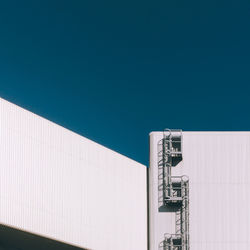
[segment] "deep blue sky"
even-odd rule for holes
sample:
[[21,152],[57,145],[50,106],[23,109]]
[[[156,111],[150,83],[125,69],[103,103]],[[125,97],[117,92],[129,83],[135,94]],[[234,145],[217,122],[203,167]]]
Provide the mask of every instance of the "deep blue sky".
[[184,0],[144,1],[134,0],[117,1],[71,0],[13,1],[9,0],[0,2],[0,96],[74,131],[145,164],[148,162],[148,133],[153,130],[161,130],[166,127],[187,130],[250,130],[250,0],[218,0],[190,1]]

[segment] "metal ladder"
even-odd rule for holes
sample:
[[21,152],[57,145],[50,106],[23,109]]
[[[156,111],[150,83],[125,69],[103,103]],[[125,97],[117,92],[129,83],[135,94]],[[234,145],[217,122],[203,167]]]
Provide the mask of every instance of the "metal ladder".
[[162,149],[163,177],[163,197],[164,205],[173,207],[176,210],[175,215],[176,216],[175,223],[176,225],[175,234],[165,234],[163,244],[163,250],[190,250],[189,237],[189,180],[187,176],[172,176],[172,168],[179,163],[182,159],[182,130],[174,130],[165,129],[163,135]]

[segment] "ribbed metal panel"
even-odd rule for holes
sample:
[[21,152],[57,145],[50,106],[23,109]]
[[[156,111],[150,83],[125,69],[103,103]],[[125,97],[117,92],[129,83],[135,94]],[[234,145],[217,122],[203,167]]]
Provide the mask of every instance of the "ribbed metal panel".
[[[250,250],[250,132],[183,132],[183,160],[178,166],[173,168],[173,175],[189,175],[190,195],[190,250]],[[162,132],[153,132],[150,136],[150,193],[150,250],[158,250],[158,245],[163,239],[165,233],[174,233],[175,229],[174,215],[170,213],[159,212],[158,207],[158,171],[157,144],[162,138]]]
[[57,125],[6,101],[1,99],[0,106],[0,223],[50,238],[69,243],[78,246],[91,249],[147,250],[146,178],[146,167],[132,160]]

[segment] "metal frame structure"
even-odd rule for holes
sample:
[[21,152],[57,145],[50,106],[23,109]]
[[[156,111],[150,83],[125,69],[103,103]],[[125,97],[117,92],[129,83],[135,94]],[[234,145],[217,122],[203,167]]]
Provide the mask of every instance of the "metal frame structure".
[[190,250],[189,237],[189,181],[188,176],[172,176],[172,167],[176,166],[182,159],[182,130],[175,130],[165,129],[163,133],[162,151],[163,177],[163,201],[165,206],[171,206],[176,210],[175,215],[176,216],[175,223],[176,225],[175,234],[165,234],[163,244],[162,246],[164,250]]

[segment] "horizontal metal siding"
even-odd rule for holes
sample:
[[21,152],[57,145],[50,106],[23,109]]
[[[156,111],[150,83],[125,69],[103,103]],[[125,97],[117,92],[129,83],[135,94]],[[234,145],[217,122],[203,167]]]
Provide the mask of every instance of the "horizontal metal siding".
[[0,207],[0,223],[78,246],[93,249],[147,249],[146,179],[146,167],[132,160],[74,133],[4,100],[0,100]]
[[[173,169],[173,175],[188,175],[190,180],[190,236],[191,250],[235,250],[237,249],[246,250],[250,249],[250,184],[250,132],[183,132],[183,160],[177,167]],[[158,249],[158,243],[163,237],[163,233],[174,233],[174,215],[159,213],[157,205],[151,205],[153,210],[150,221],[151,227],[151,250]],[[156,146],[157,142],[162,138],[162,133],[156,132],[151,134],[151,156],[150,167],[157,170]],[[151,190],[151,201],[155,199],[155,194]],[[151,168],[151,173],[156,174]]]

